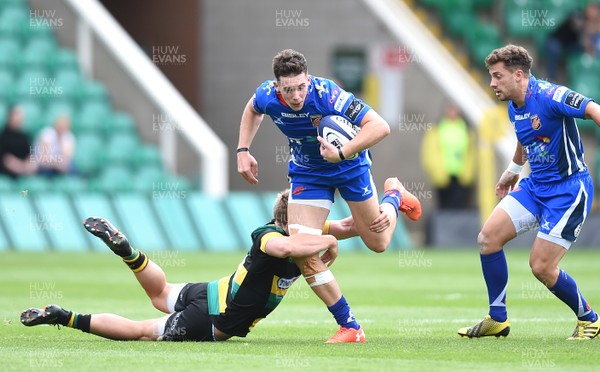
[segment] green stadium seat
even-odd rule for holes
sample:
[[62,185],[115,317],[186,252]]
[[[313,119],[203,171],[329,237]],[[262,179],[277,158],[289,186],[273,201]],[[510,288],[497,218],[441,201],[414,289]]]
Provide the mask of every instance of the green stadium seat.
[[49,95],[59,92],[59,88],[52,84],[56,81],[51,77],[42,69],[26,69],[28,70],[23,70],[16,80],[13,93],[13,101],[17,102],[20,101],[33,100],[41,102]]
[[76,120],[74,121],[73,130],[76,133],[85,133],[89,132],[102,133],[103,130],[111,111],[110,106],[104,103],[96,102],[87,102],[82,105],[79,112],[76,116]]
[[27,45],[23,51],[21,58],[22,67],[29,69],[35,68],[39,68],[47,71],[49,67],[50,56],[57,47],[53,41],[49,39],[32,39]]
[[502,42],[500,36],[499,30],[494,24],[482,21],[479,21],[473,24],[470,32],[466,34],[467,45],[472,58],[478,65],[483,66],[485,59],[490,52],[492,50],[501,46]]
[[62,69],[55,72],[56,85],[61,88],[62,92],[60,96],[63,99],[74,101],[78,99],[80,95],[81,86],[82,82],[82,78],[78,70],[72,69]]
[[18,62],[20,58],[21,51],[19,42],[16,38],[8,37],[2,37],[0,34],[0,68],[14,69]]
[[[73,206],[74,204],[76,217],[82,224],[84,220],[89,217],[102,217],[108,219],[112,224],[118,228],[122,227],[121,222],[113,207],[111,200],[107,195],[99,193],[80,193],[72,196]],[[101,240],[84,231],[90,244],[89,245],[95,250],[104,252],[108,249]]]
[[0,130],[1,130],[5,127],[8,114],[9,108],[7,104],[1,100],[0,101]]
[[133,181],[133,187],[135,191],[150,194],[161,194],[165,195],[172,194],[182,191],[177,187],[178,185],[169,183],[166,175],[161,166],[149,164],[143,166],[135,173]]
[[577,77],[577,78],[573,80],[571,84],[571,88],[577,92],[587,97],[600,98],[600,76],[595,72],[585,71],[581,71]]
[[127,113],[121,112],[114,112],[107,121],[104,127],[106,137],[111,137],[114,133],[125,134],[133,134],[137,133],[137,129],[133,117]]
[[19,102],[16,104],[22,109],[24,113],[23,122],[23,130],[33,138],[42,127],[43,125],[43,116],[41,106],[40,104],[32,100],[25,101]]
[[79,72],[79,64],[77,56],[75,52],[70,49],[61,48],[56,50],[55,50],[50,59],[49,66],[52,71],[57,72],[63,70],[69,70]]
[[133,177],[129,167],[121,165],[111,165],[110,167],[106,166],[102,168],[100,175],[90,181],[90,187],[91,191],[110,193],[110,194],[119,192],[123,193],[133,191]]
[[224,205],[228,209],[230,217],[232,216],[231,226],[235,228],[243,242],[251,243],[251,233],[258,227],[267,223],[272,219],[271,212],[266,210],[258,194],[251,192],[234,192],[229,193],[227,197],[224,201]]
[[0,15],[0,37],[5,36],[21,38],[22,32],[25,27],[29,25],[29,13],[27,9],[20,6],[6,6]]
[[87,180],[83,177],[72,175],[60,175],[53,178],[52,187],[53,191],[67,194],[72,195],[76,193],[87,192],[88,188]]
[[[12,97],[12,88],[14,81],[14,77],[12,73],[9,69],[0,68],[0,101],[4,102],[9,101]],[[0,120],[3,120],[4,116],[2,116]],[[5,124],[0,124],[2,126]]]
[[467,33],[471,31],[471,25],[476,22],[476,15],[471,9],[465,9],[454,13],[448,13],[448,16],[444,18],[444,23],[447,29],[452,36],[457,37],[464,38]]
[[44,222],[43,217],[34,210],[30,197],[26,197],[20,194],[15,194],[3,195],[0,199],[0,210],[2,211],[3,221],[8,239],[12,244],[15,249],[26,251],[41,251],[47,249],[49,246],[44,230]]
[[56,42],[56,36],[55,36],[52,23],[56,21],[56,19],[49,19],[45,20],[38,18],[34,18],[24,26],[21,30],[21,38],[24,40],[31,40],[44,39]]
[[122,228],[133,246],[144,251],[157,251],[169,249],[169,245],[164,236],[153,211],[148,196],[137,194],[117,194],[113,197],[115,208],[122,222]]
[[116,165],[114,164],[124,165],[130,167],[132,164],[132,158],[131,154],[136,152],[139,145],[139,139],[137,135],[127,134],[119,134],[108,138],[107,144],[105,151],[101,152],[101,159],[107,164]]
[[29,176],[21,176],[17,181],[18,188],[23,192],[31,196],[37,194],[42,193],[46,193],[52,190],[51,182],[49,178],[45,176],[35,175]]
[[15,183],[12,178],[6,175],[2,174],[0,174],[0,193],[4,194],[5,193],[14,193],[17,188],[16,187]]
[[94,176],[100,169],[102,165],[102,162],[100,154],[103,149],[103,141],[96,133],[87,133],[78,135],[76,141],[77,141],[75,154],[74,157],[74,163],[78,170],[83,174],[88,177]]
[[250,248],[251,241],[247,238],[242,242],[236,233],[232,233],[233,226],[222,202],[219,200],[198,192],[189,193],[189,198],[186,198],[187,204],[194,223],[200,235],[203,244],[206,250],[215,251],[238,251],[242,249],[246,250]]
[[[82,83],[80,93],[80,102],[97,102],[108,105],[110,104],[109,101],[107,89],[103,83],[96,81],[87,81]],[[110,119],[105,127],[106,129],[110,123]]]
[[575,80],[582,74],[593,74],[600,75],[600,57],[595,57],[588,54],[582,54],[574,55],[568,58],[567,59],[567,70],[568,76],[571,81]]
[[178,250],[191,251],[195,251],[200,249],[202,245],[198,235],[195,230],[191,217],[187,211],[184,203],[187,195],[185,193],[181,198],[152,198],[152,202],[154,207],[157,212],[158,219],[164,229],[172,248]]
[[89,249],[89,245],[87,240],[83,234],[87,234],[82,226],[82,219],[76,217],[67,195],[55,193],[40,195],[33,195],[32,200],[36,207],[42,217],[38,219],[40,225],[46,229],[51,248],[61,251],[85,251]]
[[65,115],[73,120],[76,111],[74,104],[70,100],[64,99],[64,96],[59,99],[55,99],[48,103],[43,123],[44,126],[53,126],[56,121],[58,117]]
[[264,207],[268,212],[270,217],[272,218],[274,203],[278,194],[279,191],[268,191],[260,193],[260,196],[262,200]]
[[162,169],[163,164],[160,151],[157,146],[149,144],[143,144],[138,146],[135,152],[132,153],[132,164],[136,169],[140,169],[146,166],[150,166],[157,167]]

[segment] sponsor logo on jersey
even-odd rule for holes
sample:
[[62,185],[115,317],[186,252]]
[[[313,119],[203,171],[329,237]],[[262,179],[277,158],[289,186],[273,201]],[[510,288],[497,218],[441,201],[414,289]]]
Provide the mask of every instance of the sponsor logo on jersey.
[[320,114],[312,114],[314,115],[310,115],[310,119],[313,127],[317,127],[319,124],[322,118],[322,115]]
[[319,98],[322,98],[323,93],[328,93],[328,91],[326,87],[325,86],[325,80],[322,80],[320,84],[317,85],[316,83],[314,86],[317,91]]
[[307,118],[309,117],[309,113],[287,113],[283,112],[282,111],[281,116],[288,118]]
[[366,185],[368,186],[363,187],[363,192],[362,196],[370,195],[372,193],[372,189],[371,191],[370,186]]
[[540,119],[538,115],[536,114],[534,114],[534,115],[530,117],[531,124],[533,129],[535,130],[539,130],[541,128],[542,124]]
[[340,92],[341,91],[337,88],[334,88],[331,94],[331,96],[329,100],[329,104],[332,105],[333,105]]
[[293,190],[293,195],[299,195],[307,189],[302,185],[297,185]]
[[275,82],[274,81],[270,81],[267,85],[263,87],[263,90],[267,91],[266,94],[266,95],[270,95],[271,92]]
[[530,117],[530,113],[527,113],[523,114],[516,114],[515,116],[515,120],[522,120],[526,119]]
[[341,112],[346,103],[350,98],[351,97],[350,93],[343,91],[342,90],[334,104],[334,110],[338,112]]
[[354,99],[347,108],[344,113],[344,115],[350,119],[351,121],[355,121],[357,118],[359,114],[364,107],[364,105],[360,100],[356,99]]
[[277,287],[281,289],[288,289],[294,283],[294,279],[279,278],[279,279],[277,282]]
[[584,98],[581,94],[571,91],[566,97],[564,101],[565,104],[572,107],[576,109],[580,109],[582,102]]
[[564,95],[567,90],[567,88],[563,86],[559,86],[554,92],[552,99],[557,102],[561,102],[562,99]]

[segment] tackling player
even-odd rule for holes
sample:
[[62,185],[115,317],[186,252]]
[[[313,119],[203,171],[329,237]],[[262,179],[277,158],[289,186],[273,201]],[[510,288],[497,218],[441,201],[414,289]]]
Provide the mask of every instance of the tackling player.
[[[465,337],[508,336],[510,329],[510,322],[507,316],[506,297],[508,269],[503,246],[518,235],[536,228],[540,228],[531,250],[529,264],[535,277],[574,312],[578,320],[577,325],[570,339],[585,340],[597,337],[600,327],[597,315],[582,295],[574,279],[557,266],[577,237],[590,210],[594,192],[591,178],[584,160],[584,151],[575,118],[591,119],[600,126],[600,106],[590,99],[568,88],[537,79],[531,73],[532,59],[526,49],[512,44],[492,51],[485,61],[491,77],[490,85],[499,100],[508,102],[508,112],[518,140],[513,160],[496,185],[496,195],[502,199],[485,223],[477,239],[480,246],[482,271],[487,285],[490,309],[488,315],[476,325],[459,329],[458,334]],[[532,173],[517,184],[522,166],[528,159]]]
[[[273,70],[275,78],[260,85],[245,107],[242,115],[237,152],[238,171],[250,185],[258,183],[258,163],[250,153],[251,144],[265,115],[269,115],[275,124],[288,138],[291,157],[287,167],[291,191],[288,209],[290,234],[301,232],[320,235],[334,199],[334,193],[337,189],[350,208],[358,234],[370,250],[383,253],[389,244],[394,231],[399,210],[404,211],[411,220],[418,220],[422,214],[419,200],[407,191],[397,178],[387,178],[384,187],[384,196],[380,206],[371,173],[371,160],[367,149],[375,145],[390,133],[390,127],[384,119],[360,99],[342,89],[331,80],[308,75],[307,61],[301,53],[287,48],[273,58]],[[295,260],[306,280],[316,293],[325,303],[336,318],[349,310],[333,275],[317,256]],[[339,114],[362,129],[355,137],[339,150],[317,135],[317,127],[321,117]],[[344,160],[355,154],[359,154],[355,160]],[[384,219],[390,221],[382,225]]]
[[[50,305],[42,309],[31,308],[22,312],[20,319],[25,326],[33,326],[41,324],[61,325],[74,328],[110,339],[125,340],[206,341],[223,341],[233,336],[244,337],[263,318],[276,308],[292,284],[301,275],[298,266],[289,258],[316,255],[325,250],[321,258],[328,266],[336,259],[338,246],[336,238],[331,235],[318,236],[302,234],[287,235],[287,210],[288,190],[278,194],[274,207],[274,220],[268,224],[258,228],[252,234],[253,243],[251,249],[234,274],[208,283],[192,283],[172,284],[167,282],[163,270],[137,249],[132,249],[125,235],[103,218],[88,218],[84,223],[85,228],[94,235],[102,239],[104,243],[128,265],[147,294],[155,308],[170,315],[160,318],[141,321],[133,321],[114,314],[80,314],[66,310],[56,305]],[[342,239],[356,235],[351,218],[331,222],[329,231]],[[326,343],[355,342],[364,342],[366,337],[360,326],[351,339],[332,338]],[[338,321],[341,327],[355,318]]]

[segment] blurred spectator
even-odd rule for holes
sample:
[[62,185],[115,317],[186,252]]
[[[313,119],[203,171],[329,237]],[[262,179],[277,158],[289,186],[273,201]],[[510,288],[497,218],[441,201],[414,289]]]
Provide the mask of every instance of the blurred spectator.
[[30,160],[31,143],[28,135],[21,130],[23,123],[24,114],[22,109],[15,105],[9,112],[6,124],[0,136],[0,173],[6,174],[13,178],[23,175],[33,174],[37,171],[37,167],[36,163]]
[[38,173],[43,175],[70,174],[77,174],[73,161],[76,143],[75,138],[70,129],[71,122],[69,117],[65,115],[58,116],[53,126],[47,127],[42,130],[35,145],[35,158],[38,163],[39,168]]
[[443,209],[461,209],[468,208],[473,187],[475,174],[476,142],[474,133],[468,127],[465,121],[460,115],[458,107],[453,103],[447,103],[444,112],[444,116],[438,124],[424,135],[422,150],[422,164],[430,180],[436,189],[438,198],[438,208]]
[[579,11],[574,12],[561,23],[554,31],[550,33],[545,43],[546,56],[547,76],[548,80],[554,82],[558,77],[558,69],[565,56],[571,54],[578,54],[584,52],[597,55],[600,47],[600,20],[598,4],[590,3],[583,12]]

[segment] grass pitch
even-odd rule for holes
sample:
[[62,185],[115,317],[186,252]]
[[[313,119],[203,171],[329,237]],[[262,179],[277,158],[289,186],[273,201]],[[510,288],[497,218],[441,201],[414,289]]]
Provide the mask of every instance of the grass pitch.
[[[600,339],[584,342],[565,341],[575,327],[575,318],[571,311],[540,284],[529,272],[527,251],[507,251],[510,277],[508,297],[509,314],[512,322],[511,333],[507,338],[461,339],[456,333],[457,329],[480,320],[487,312],[487,297],[476,248],[458,251],[419,251],[342,253],[332,268],[352,309],[365,330],[367,344],[326,345],[322,343],[338,329],[333,318],[302,280],[297,282],[277,309],[245,338],[237,338],[221,343],[121,342],[107,340],[71,329],[42,326],[27,328],[19,324],[18,315],[23,309],[55,303],[82,313],[112,312],[136,320],[161,316],[152,306],[128,269],[111,252],[82,254],[48,253],[0,253],[0,319],[0,370],[60,369],[65,370],[240,370],[275,369],[342,370],[523,370],[600,370]],[[225,254],[163,252],[147,254],[164,269],[170,282],[207,281],[231,274],[245,253]],[[598,264],[600,253],[575,249],[564,258],[562,268],[575,277],[583,294],[596,309],[600,309],[600,294]]]

